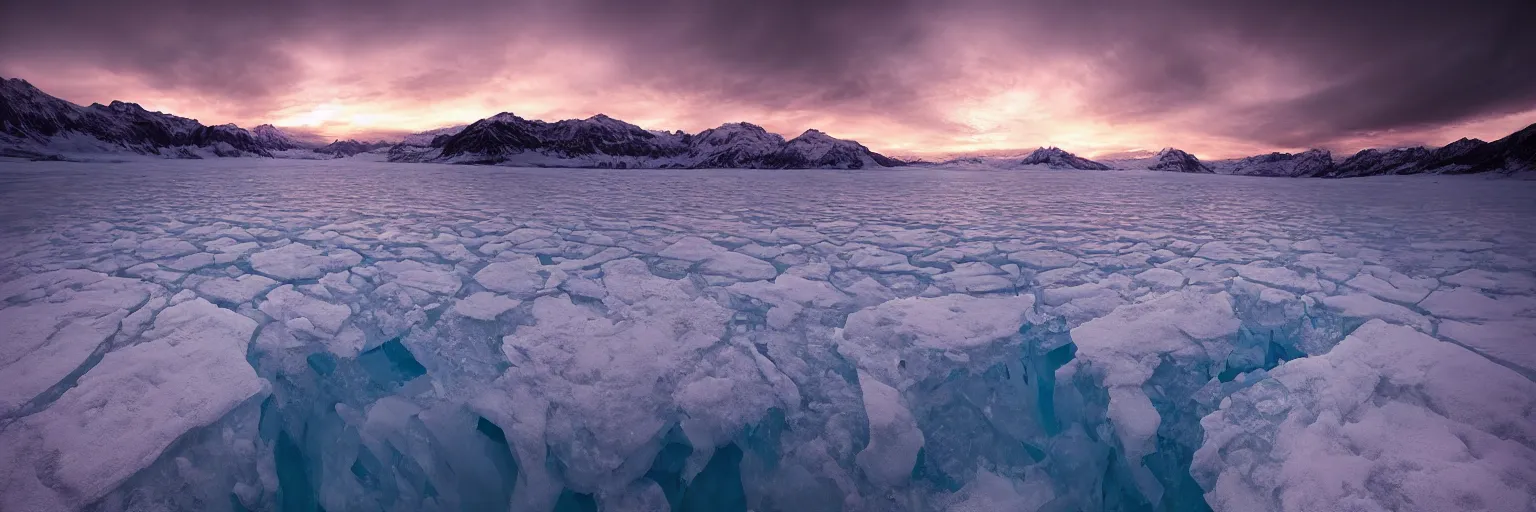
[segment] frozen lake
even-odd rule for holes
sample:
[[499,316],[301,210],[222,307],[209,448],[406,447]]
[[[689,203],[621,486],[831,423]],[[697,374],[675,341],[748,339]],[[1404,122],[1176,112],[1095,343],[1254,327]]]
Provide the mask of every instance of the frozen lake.
[[1383,510],[1533,510],[1536,497],[1536,181],[1425,176],[1316,180],[1137,172],[892,170],[850,171],[521,169],[335,161],[221,160],[101,164],[0,162],[0,510],[739,510],[770,511]]

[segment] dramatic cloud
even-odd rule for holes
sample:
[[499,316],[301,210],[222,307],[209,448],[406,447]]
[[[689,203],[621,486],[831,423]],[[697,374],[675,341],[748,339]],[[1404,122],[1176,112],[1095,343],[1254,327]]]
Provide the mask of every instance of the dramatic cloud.
[[789,134],[814,126],[896,154],[998,151],[1052,144],[1091,154],[1178,146],[1215,157],[1282,149],[1446,142],[1463,135],[1495,139],[1536,119],[1536,32],[1526,27],[1536,16],[1536,4],[1527,0],[1362,2],[1348,1],[1233,2],[1218,0],[816,0],[756,1],[744,0],[300,1],[61,0],[0,6],[0,75],[25,77],[43,89],[80,103],[123,99],[212,122],[289,124],[346,136],[408,131],[466,122],[504,110],[539,118],[584,117],[601,112],[651,128],[696,130],[743,119]]

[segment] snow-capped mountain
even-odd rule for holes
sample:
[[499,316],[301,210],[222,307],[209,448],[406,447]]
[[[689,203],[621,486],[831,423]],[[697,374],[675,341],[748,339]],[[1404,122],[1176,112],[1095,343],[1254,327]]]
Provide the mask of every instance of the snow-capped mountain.
[[1161,171],[1191,173],[1214,173],[1212,169],[1190,153],[1174,148],[1165,148],[1159,152],[1148,168],[1155,171]]
[[599,114],[584,120],[564,120],[552,123],[532,122],[532,132],[541,140],[541,150],[554,154],[574,157],[588,155],[605,155],[663,160],[687,153],[686,134],[649,131],[637,126]]
[[263,124],[255,127],[250,130],[257,142],[267,149],[279,151],[298,149],[311,149],[318,146],[310,141],[303,140],[285,131],[270,124]]
[[[171,158],[255,156],[285,158],[336,158],[385,151],[389,161],[471,163],[556,167],[663,168],[865,168],[910,165],[879,154],[854,141],[838,139],[813,129],[789,140],[748,123],[730,123],[695,134],[649,130],[600,114],[586,119],[545,122],[503,113],[467,125],[441,128],[407,136],[400,144],[338,140],[329,144],[266,124],[247,130],[231,124],[208,126],[191,119],[145,109],[138,104],[119,101],[81,106],[49,95],[23,80],[0,78],[0,157],[35,159],[93,159],[95,155],[133,154]],[[1268,176],[1337,178],[1397,174],[1455,174],[1536,172],[1536,128],[1536,124],[1493,142],[1465,138],[1439,148],[1366,149],[1336,163],[1328,150],[1315,149],[1296,154],[1278,153],[1207,163],[1186,152],[1168,147],[1154,156],[1093,162],[1056,147],[1042,147],[1023,157],[1003,155],[961,157],[930,165],[954,168],[997,169],[1039,168],[1096,170],[1127,169]]]
[[1141,150],[1119,153],[1110,158],[1102,158],[1098,161],[1105,164],[1114,169],[1135,170],[1150,170],[1164,172],[1203,173],[1214,173],[1213,169],[1190,153],[1171,147],[1156,152]]
[[365,153],[391,147],[393,144],[383,141],[367,142],[363,142],[352,139],[346,140],[336,140],[329,144],[312,150],[316,153],[330,155],[337,158],[351,157],[358,154]]
[[1328,173],[1321,176],[1339,178],[1365,176],[1431,173],[1436,174],[1465,174],[1495,172],[1508,173],[1536,170],[1536,124],[1491,143],[1475,139],[1464,138],[1442,147],[1431,150],[1422,146],[1384,151],[1373,149],[1364,150],[1340,162]]
[[1215,170],[1224,174],[1282,177],[1307,177],[1324,176],[1334,167],[1330,151],[1319,149],[1311,149],[1304,152],[1295,154],[1278,152],[1222,162],[1215,166]]
[[760,127],[749,123],[729,123],[716,128],[707,129],[693,136],[690,142],[690,158],[699,168],[749,168],[763,165],[761,159],[766,155],[774,154],[786,143],[785,139],[777,134],[771,133]]
[[405,136],[401,144],[414,146],[431,147],[435,139],[439,137],[456,135],[469,125],[458,125],[448,127],[440,128],[412,134]]
[[838,139],[814,129],[810,129],[795,138],[788,141],[778,151],[767,158],[765,168],[832,168],[855,169],[870,167],[896,167],[903,163],[871,151],[864,146],[854,141]]
[[1056,147],[1041,147],[1020,161],[1021,165],[1032,166],[1045,166],[1049,168],[1056,169],[1110,170],[1110,166],[1080,157]]
[[1320,177],[1352,177],[1414,173],[1431,155],[1431,151],[1423,147],[1415,147],[1388,150],[1366,149],[1333,166],[1331,170]]
[[1536,171],[1536,123],[1515,133],[1490,143],[1480,143],[1481,141],[1464,139],[1436,150],[1431,154],[1431,160],[1425,167],[1428,172],[1444,174],[1467,174],[1489,172],[1511,173],[1525,171]]
[[1439,148],[1414,147],[1385,150],[1375,149],[1363,150],[1336,163],[1327,151],[1315,149],[1298,154],[1276,153],[1223,162],[1215,166],[1220,173],[1271,176],[1342,178],[1383,175],[1504,173],[1536,171],[1536,123],[1495,142],[1464,138]]
[[50,159],[59,159],[66,153],[99,153],[122,152],[183,158],[250,155],[271,156],[270,151],[250,132],[233,125],[205,126],[195,120],[147,110],[136,104],[114,101],[107,105],[95,104],[83,107],[48,95],[22,79],[0,79],[0,145],[0,155]]
[[390,149],[390,160],[562,167],[637,168],[843,168],[890,167],[901,163],[873,152],[856,142],[838,139],[812,129],[789,141],[749,123],[731,123],[696,134],[648,130],[601,114],[585,119],[550,122],[524,119],[511,113],[502,113],[473,123],[456,132],[431,135],[419,134]]

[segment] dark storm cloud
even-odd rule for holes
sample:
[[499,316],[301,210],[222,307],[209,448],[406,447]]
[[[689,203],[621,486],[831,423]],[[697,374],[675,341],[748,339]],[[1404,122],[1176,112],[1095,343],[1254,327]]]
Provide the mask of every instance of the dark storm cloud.
[[1529,28],[1536,16],[1536,3],[1528,0],[1444,1],[1336,1],[1236,2],[1216,0],[1145,1],[1048,1],[993,4],[989,13],[994,25],[1014,25],[1020,45],[1097,61],[1102,85],[1094,94],[1105,115],[1144,118],[1210,102],[1239,85],[1233,69],[1246,65],[1244,55],[1274,57],[1295,66],[1292,74],[1273,77],[1278,86],[1315,86],[1313,91],[1295,98],[1222,112],[1232,127],[1253,140],[1288,146],[1317,144],[1344,134],[1431,126],[1480,117],[1536,109],[1536,31]]
[[1298,60],[1324,87],[1296,99],[1233,114],[1254,122],[1249,134],[1256,139],[1287,145],[1308,145],[1346,134],[1427,127],[1479,117],[1528,111],[1536,106],[1536,33],[1529,27],[1536,18],[1536,3],[1525,0],[1491,0],[1475,2],[1300,2],[1293,5],[1253,7],[1234,12],[1231,25],[1242,30],[1230,36],[1259,48],[1274,48]]
[[242,42],[262,40],[278,26],[282,17],[252,5],[232,4],[213,10],[188,9],[192,4],[165,3],[141,6],[112,2],[63,1],[57,2],[6,2],[0,14],[0,62],[43,61],[80,69],[98,68],[140,76],[155,86],[213,91],[231,96],[264,97],[280,87],[296,70],[288,59],[267,46]]
[[[581,10],[570,21],[598,33],[625,34],[616,42],[631,49],[630,69],[684,88],[696,83],[724,92],[782,106],[798,100],[836,104],[877,99],[901,93],[913,85],[901,83],[889,72],[906,56],[918,51],[924,33],[923,8],[907,0],[848,0],[844,1],[792,0],[773,2],[719,2],[695,1],[652,4],[614,0],[580,2]],[[660,65],[657,73],[647,73],[647,69]]]
[[[620,63],[625,81],[686,94],[777,109],[819,109],[831,113],[883,114],[896,123],[933,123],[945,118],[933,103],[935,84],[964,82],[970,74],[1000,70],[970,68],[950,55],[971,44],[1003,71],[1065,60],[1085,63],[1060,79],[1081,85],[1090,98],[1081,116],[1144,123],[1196,108],[1209,110],[1199,122],[1226,135],[1281,146],[1317,145],[1347,135],[1433,126],[1536,108],[1536,32],[1525,26],[1536,19],[1536,2],[1525,0],[1367,2],[1363,1],[1073,0],[1006,1],[832,0],[749,1],[670,0],[476,1],[235,2],[69,0],[49,2],[7,2],[0,12],[0,66],[50,62],[139,76],[155,87],[212,95],[262,108],[304,75],[290,48],[342,56],[426,41],[436,44],[423,61],[401,62],[387,87],[398,94],[444,94],[479,87],[483,68],[509,69],[550,42],[572,41],[602,49]],[[1286,72],[1264,76],[1302,94],[1251,104],[1229,100],[1246,86],[1244,73],[1273,60]]]

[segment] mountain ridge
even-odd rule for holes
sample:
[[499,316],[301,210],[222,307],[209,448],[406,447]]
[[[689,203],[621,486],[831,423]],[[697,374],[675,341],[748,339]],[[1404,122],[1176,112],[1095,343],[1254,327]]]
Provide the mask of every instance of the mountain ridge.
[[1362,150],[1340,160],[1327,150],[1313,149],[1294,154],[1277,152],[1238,159],[1205,162],[1182,150],[1168,147],[1150,157],[1098,162],[1055,147],[1042,147],[1022,157],[960,157],[937,163],[906,161],[884,156],[852,140],[839,139],[812,128],[789,140],[748,122],[728,123],[696,133],[650,130],[602,114],[550,122],[525,119],[506,111],[466,125],[447,127],[408,135],[398,144],[375,141],[303,139],[267,123],[248,130],[232,124],[205,125],[197,120],[145,109],[139,104],[121,101],[81,106],[50,95],[22,79],[0,77],[0,157],[40,160],[72,159],[76,156],[129,153],[166,158],[255,157],[294,158],[344,158],[373,153],[391,161],[599,168],[830,168],[851,169],[914,166],[1005,169],[1036,168],[1098,170],[1125,169],[1262,176],[1341,178],[1383,175],[1516,173],[1536,170],[1536,123],[1493,142],[1464,138],[1438,148],[1418,147]]
[[345,158],[365,153],[386,152],[387,160],[543,166],[547,167],[832,168],[848,169],[901,166],[905,163],[876,153],[855,141],[837,139],[813,128],[789,140],[748,123],[731,123],[696,134],[647,130],[603,114],[551,122],[527,120],[506,111],[461,127],[451,127],[410,135],[398,144],[339,139],[327,144],[302,140],[272,125],[263,124],[249,130],[231,124],[208,126],[193,119],[147,110],[137,104],[119,101],[81,106],[49,95],[21,79],[0,79],[0,156],[43,160],[68,158],[64,155],[129,153],[170,158],[197,158],[251,156],[285,158]]
[[648,168],[830,168],[851,169],[900,166],[905,163],[876,153],[855,141],[839,139],[812,128],[789,140],[746,122],[729,123],[694,134],[649,130],[599,113],[586,119],[570,119],[552,122],[525,119],[508,111],[469,124],[462,129],[430,136],[413,136],[390,149],[390,161],[517,165],[547,167]]
[[1111,167],[1102,163],[1080,157],[1057,147],[1051,146],[1037,149],[1020,161],[1020,165],[1034,166],[1043,166],[1054,169],[1105,170],[1111,170]]

